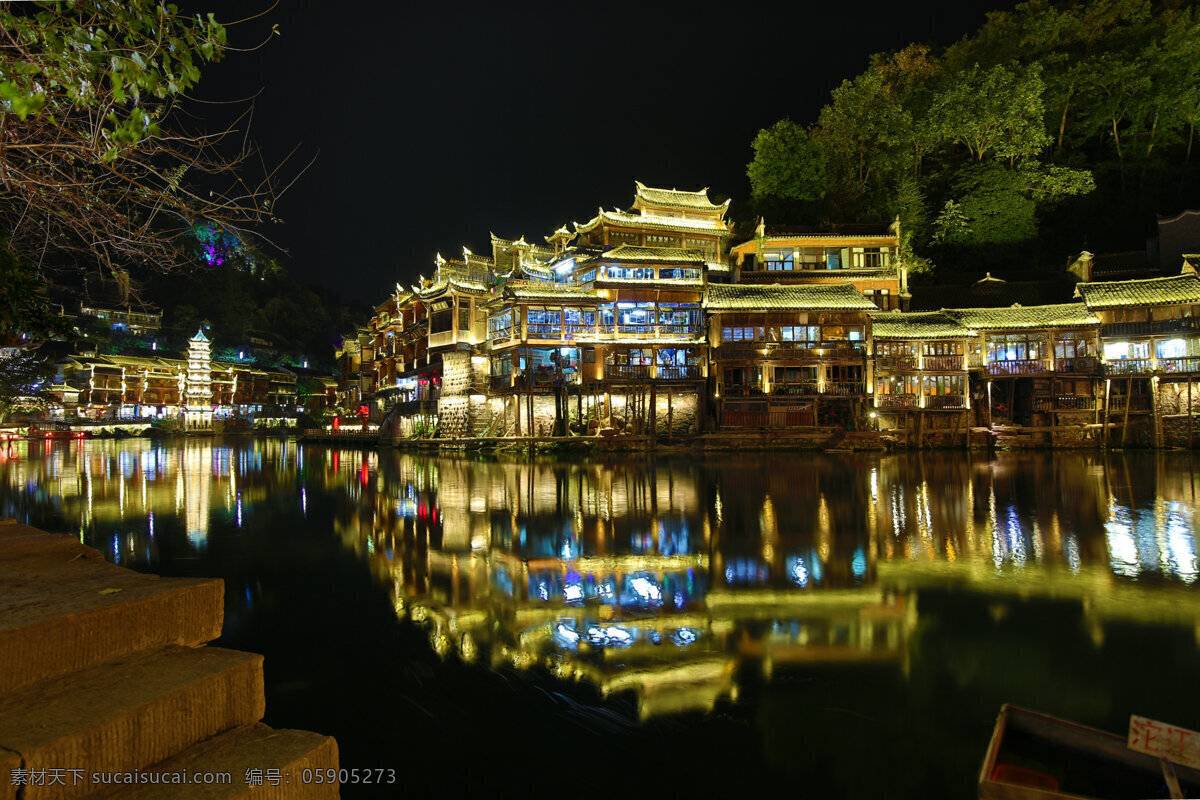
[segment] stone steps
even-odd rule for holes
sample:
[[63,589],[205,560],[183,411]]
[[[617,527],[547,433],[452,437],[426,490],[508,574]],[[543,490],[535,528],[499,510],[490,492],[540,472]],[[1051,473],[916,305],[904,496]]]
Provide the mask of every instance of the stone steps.
[[[173,757],[155,765],[154,770],[159,776],[200,781],[223,780],[226,773],[230,779],[228,783],[202,783],[146,784],[115,786],[92,797],[108,800],[148,800],[152,798],[169,797],[184,800],[227,800],[250,797],[260,800],[284,800],[297,797],[320,799],[338,797],[338,785],[327,780],[338,768],[338,751],[334,738],[305,731],[276,730],[260,724],[235,729],[206,740]],[[249,785],[246,779],[256,770]]]
[[[85,770],[87,775],[144,769],[204,740],[235,727],[254,724],[264,714],[262,656],[217,648],[170,648],[121,656],[93,667],[26,687],[0,699],[0,747],[19,754],[26,770]],[[63,784],[25,786],[24,800],[83,797],[96,788],[87,780],[76,783],[65,772]]]
[[[34,800],[89,797],[235,798],[337,798],[338,784],[303,782],[302,770],[338,768],[337,744],[332,738],[302,731],[275,731],[258,723],[264,713],[263,658],[256,654],[200,646],[220,635],[223,619],[223,583],[219,580],[162,579],[116,567],[70,536],[50,535],[8,520],[0,520],[0,800]],[[148,777],[198,772],[229,774],[223,783],[150,783]],[[280,782],[252,786],[247,783],[248,770],[279,770]],[[138,784],[112,783],[130,777]]]
[[0,693],[6,693],[43,679],[82,669],[120,655],[170,644],[197,646],[219,637],[223,620],[223,584],[219,579],[161,579],[157,576],[139,574],[107,563],[99,553],[68,536],[51,535],[8,521],[0,524]]

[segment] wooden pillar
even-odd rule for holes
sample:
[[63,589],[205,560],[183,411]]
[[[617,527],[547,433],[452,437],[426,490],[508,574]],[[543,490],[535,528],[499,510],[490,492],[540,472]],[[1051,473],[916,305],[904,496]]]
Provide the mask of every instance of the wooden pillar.
[[668,427],[667,436],[669,442],[673,431],[673,412],[672,399],[673,393],[668,387],[667,396],[668,406],[667,417]]
[[1130,414],[1132,395],[1132,376],[1127,378],[1127,390],[1121,442],[1122,448],[1125,445]]
[[988,380],[986,384],[987,402],[987,426],[990,432],[993,425],[992,393],[992,381]]
[[1189,374],[1187,389],[1187,397],[1188,411],[1187,415],[1188,427],[1188,446],[1190,450],[1193,446],[1193,422],[1192,399],[1192,381]]
[[656,381],[651,378],[648,402],[648,433],[651,437],[652,443],[656,437],[657,429],[657,404]]
[[1105,382],[1105,392],[1103,406],[1103,418],[1104,422],[1103,435],[1103,445],[1107,447],[1109,436],[1109,429],[1111,420],[1110,415],[1111,379],[1106,377]]
[[1159,412],[1158,383],[1157,377],[1150,377],[1153,435],[1154,446],[1160,449],[1163,445],[1163,436],[1161,420]]

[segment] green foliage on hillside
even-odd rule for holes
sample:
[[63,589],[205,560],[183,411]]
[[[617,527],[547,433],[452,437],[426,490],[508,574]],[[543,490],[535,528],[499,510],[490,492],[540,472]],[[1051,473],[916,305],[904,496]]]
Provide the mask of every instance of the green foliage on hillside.
[[[1200,205],[1200,157],[1193,158],[1200,107],[1200,12],[1191,5],[1135,0],[1098,0],[1062,5],[1032,0],[1009,12],[994,12],[977,32],[939,52],[920,44],[873,56],[866,71],[837,87],[807,133],[822,157],[804,153],[792,165],[820,177],[827,187],[806,218],[779,221],[889,220],[899,214],[916,250],[952,267],[974,268],[1017,256],[1059,261],[1065,253],[1082,249],[1129,249],[1155,214]],[[770,166],[761,156],[778,125],[758,134],[751,176]],[[783,194],[759,191],[770,182],[755,183],[755,200],[774,210]]]

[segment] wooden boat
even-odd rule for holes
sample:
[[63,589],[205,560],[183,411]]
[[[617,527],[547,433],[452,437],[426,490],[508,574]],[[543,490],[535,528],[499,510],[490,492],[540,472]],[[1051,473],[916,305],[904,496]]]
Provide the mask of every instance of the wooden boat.
[[1109,798],[1173,798],[1200,797],[1200,772],[1129,748],[1124,737],[1044,714],[1006,704],[1001,709],[980,773],[978,797],[982,800],[1105,800]]

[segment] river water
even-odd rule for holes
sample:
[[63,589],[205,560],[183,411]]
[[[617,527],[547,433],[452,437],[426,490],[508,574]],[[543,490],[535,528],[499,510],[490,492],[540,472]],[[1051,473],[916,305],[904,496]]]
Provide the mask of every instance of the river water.
[[[219,644],[266,654],[267,724],[333,733],[339,740],[343,768],[395,768],[398,782],[386,792],[448,790],[702,792],[721,785],[751,791],[769,786],[821,797],[970,797],[1000,704],[1014,703],[1124,734],[1131,712],[1200,729],[1200,594],[1194,509],[1200,460],[1191,453],[876,454],[847,456],[756,454],[583,461],[509,459],[337,449],[282,440],[192,439],[18,443],[0,455],[0,515],[79,537],[111,561],[140,571],[226,580],[226,622]],[[347,786],[343,796],[366,796],[366,788]]]

